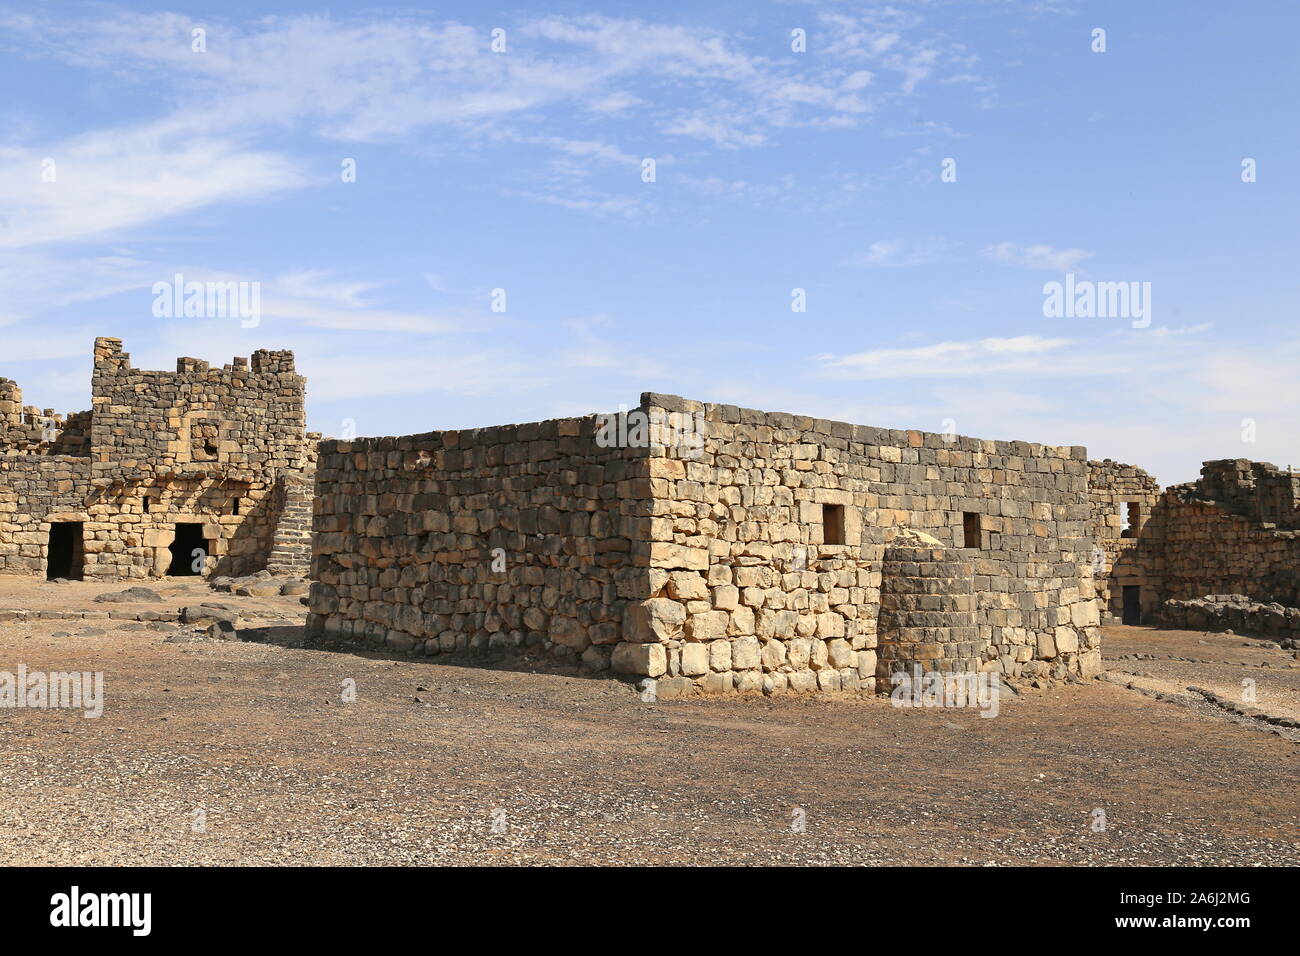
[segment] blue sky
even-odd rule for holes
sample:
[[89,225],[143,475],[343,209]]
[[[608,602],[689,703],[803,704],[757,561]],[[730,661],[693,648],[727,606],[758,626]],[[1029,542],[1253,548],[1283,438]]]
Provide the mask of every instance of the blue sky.
[[[1295,3],[1123,2],[704,3],[383,6],[11,3],[0,14],[0,371],[21,382],[28,403],[70,411],[88,407],[90,348],[95,335],[119,335],[139,367],[170,368],[181,353],[221,363],[261,347],[294,349],[308,382],[310,428],[326,433],[395,434],[613,410],[647,390],[878,425],[1065,444],[1146,467],[1164,483],[1194,479],[1204,458],[1245,457],[1300,465],[1296,254],[1300,163]],[[154,317],[152,286],[179,273],[190,280],[259,282],[261,319]],[[1043,286],[1071,272],[1081,281],[1151,283],[1151,320],[1045,317]],[[1242,159],[1256,160],[1257,182],[1242,182]],[[792,289],[806,290],[806,312],[791,311]],[[793,29],[806,31],[806,53],[791,50]],[[506,312],[491,310],[493,289],[506,290]],[[490,50],[493,29],[505,30],[505,52]],[[1093,52],[1093,29],[1105,29],[1106,52]],[[193,28],[205,30],[206,52],[192,50]],[[956,182],[940,178],[946,158],[956,160]],[[339,175],[345,159],[356,160],[356,182]],[[655,181],[643,182],[644,159],[655,159]]]

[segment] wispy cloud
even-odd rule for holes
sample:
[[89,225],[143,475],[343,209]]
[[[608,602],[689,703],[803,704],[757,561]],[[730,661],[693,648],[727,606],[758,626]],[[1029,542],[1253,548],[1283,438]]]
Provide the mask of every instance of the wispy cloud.
[[245,200],[302,184],[306,178],[292,161],[227,139],[197,136],[188,123],[164,122],[88,134],[47,146],[44,150],[8,148],[0,151],[0,247],[12,249],[60,241],[81,240],[180,215],[219,201]]
[[899,239],[877,240],[870,245],[865,253],[850,258],[849,264],[860,267],[873,268],[883,267],[888,268],[920,265],[937,261],[950,249],[950,243],[940,238],[930,238],[913,240]]
[[876,349],[840,357],[821,356],[823,366],[833,374],[856,379],[878,379],[967,376],[1028,370],[1041,367],[1044,356],[1070,345],[1070,340],[1027,335],[1007,338],[988,338],[975,341],[948,341],[921,347]]
[[1022,245],[1010,242],[1002,242],[986,246],[981,252],[987,258],[996,262],[1059,272],[1072,271],[1082,261],[1093,256],[1093,252],[1076,248],[1058,249],[1046,244]]

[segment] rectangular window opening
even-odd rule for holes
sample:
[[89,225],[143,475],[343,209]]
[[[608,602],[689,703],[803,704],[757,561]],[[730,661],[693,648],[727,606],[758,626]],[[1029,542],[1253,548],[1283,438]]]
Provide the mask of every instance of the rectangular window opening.
[[142,509],[143,513],[150,513],[151,507],[151,498],[147,495],[142,498]]
[[823,543],[829,545],[845,545],[844,505],[822,504]]
[[1121,505],[1120,515],[1121,519],[1121,537],[1127,538],[1134,537],[1141,522],[1141,504],[1137,502],[1126,502]]
[[964,512],[963,519],[964,548],[981,548],[981,517],[979,513]]

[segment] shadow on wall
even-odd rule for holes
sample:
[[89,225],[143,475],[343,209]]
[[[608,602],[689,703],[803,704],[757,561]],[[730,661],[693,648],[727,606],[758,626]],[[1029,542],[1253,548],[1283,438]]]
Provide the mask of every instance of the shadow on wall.
[[265,569],[283,505],[282,495],[276,489],[256,501],[248,501],[240,515],[242,519],[226,542],[225,552],[212,563],[208,576],[227,576],[236,577],[250,574]]
[[256,628],[238,631],[241,639],[291,648],[307,647],[362,659],[411,662],[423,660],[431,664],[482,671],[489,670],[555,677],[618,681],[631,687],[644,678],[639,676],[616,672],[607,667],[599,669],[583,665],[576,656],[571,664],[562,663],[553,656],[540,652],[511,652],[485,646],[479,649],[471,649],[466,635],[463,649],[428,655],[359,637],[355,638],[334,638],[308,635],[305,626]]

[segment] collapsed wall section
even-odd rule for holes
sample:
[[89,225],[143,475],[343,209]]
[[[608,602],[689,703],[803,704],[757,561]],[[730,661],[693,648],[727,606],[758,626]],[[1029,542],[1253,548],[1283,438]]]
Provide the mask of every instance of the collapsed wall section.
[[1245,517],[1272,530],[1300,530],[1300,473],[1264,462],[1256,462],[1243,459],[1225,459],[1203,462],[1200,478],[1190,491],[1199,498],[1217,503],[1224,511]]
[[322,442],[317,465],[313,528],[313,557],[308,634],[316,639],[361,639],[425,653],[488,651],[530,654],[599,671],[608,669],[623,638],[624,613],[630,599],[646,599],[646,528],[649,510],[644,448],[603,446],[596,441],[597,421],[590,417],[410,436]]
[[1269,464],[1244,460],[1205,461],[1199,480],[1160,491],[1154,480],[1140,469],[1107,460],[1090,462],[1090,494],[1093,504],[1093,527],[1100,551],[1098,580],[1106,623],[1178,623],[1190,620],[1181,606],[1169,614],[1168,602],[1196,601],[1211,595],[1240,595],[1256,603],[1300,607],[1300,531],[1297,527],[1296,504],[1300,497],[1300,476]]
[[1193,599],[1213,594],[1240,594],[1265,603],[1276,602],[1293,607],[1300,606],[1300,530],[1280,530],[1262,524],[1245,515],[1224,509],[1219,503],[1202,498],[1200,489],[1193,485],[1172,487],[1161,499],[1150,546],[1160,559],[1160,601]]

